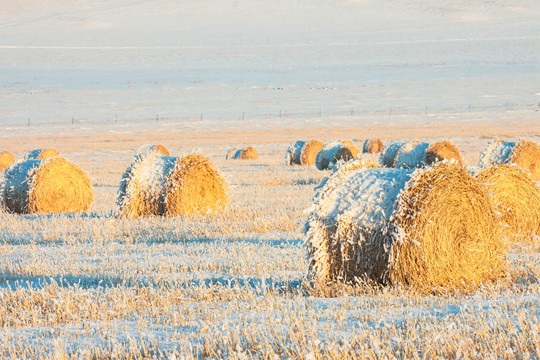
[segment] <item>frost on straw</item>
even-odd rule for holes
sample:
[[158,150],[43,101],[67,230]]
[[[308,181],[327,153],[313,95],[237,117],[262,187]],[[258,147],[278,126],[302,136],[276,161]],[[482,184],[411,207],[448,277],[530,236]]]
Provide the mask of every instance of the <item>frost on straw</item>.
[[4,173],[4,183],[2,187],[3,202],[6,208],[13,212],[20,213],[37,213],[41,214],[56,213],[66,213],[86,211],[90,208],[93,200],[93,189],[90,179],[82,169],[60,157],[52,157],[44,160],[22,160],[15,163]]
[[359,152],[355,145],[351,141],[347,140],[343,140],[341,141],[335,141],[326,143],[322,149],[318,153],[316,157],[315,164],[319,170],[323,170],[328,169],[336,163],[337,161],[342,160],[347,161],[356,158]]
[[394,165],[395,159],[397,154],[400,149],[405,143],[406,142],[393,142],[384,146],[384,147],[381,152],[379,159],[379,163],[383,166],[389,168],[393,167]]
[[411,141],[404,144],[399,150],[396,155],[393,166],[397,168],[413,169],[414,168],[423,167],[426,151],[430,144],[418,141]]
[[170,156],[169,150],[164,146],[159,144],[151,145],[146,144],[139,147],[136,152],[136,155],[140,155],[149,151],[154,152],[155,152],[164,156]]
[[523,169],[513,164],[503,164],[505,165],[491,166],[483,169],[476,175],[476,179],[485,186],[500,220],[503,235],[511,242],[524,242],[528,243],[532,242],[534,238],[534,234],[540,235],[540,191],[537,184],[533,181]]
[[304,146],[306,142],[305,141],[301,141],[299,140],[290,145],[287,150],[285,156],[286,164],[289,165],[301,165],[301,155],[302,149]]
[[455,290],[466,291],[484,282],[495,280],[503,275],[505,270],[504,246],[497,224],[497,219],[487,195],[473,177],[457,164],[443,162],[427,168],[414,171],[405,169],[371,168],[361,169],[350,172],[335,172],[315,196],[305,228],[309,265],[309,274],[316,284],[325,284],[329,282],[352,282],[362,279],[382,284],[404,284],[423,292]]
[[517,142],[505,142],[501,140],[497,140],[488,144],[488,145],[481,154],[479,164],[480,167],[485,167],[493,165],[499,165],[509,163],[513,163],[521,167],[528,172],[533,180],[540,180],[540,146],[534,142],[526,140],[521,140]]
[[380,153],[384,147],[382,141],[378,138],[376,139],[367,139],[363,144],[362,152],[365,153]]
[[50,157],[57,156],[60,154],[57,150],[51,148],[47,148],[45,149],[37,149],[30,151],[26,154],[25,159],[32,160],[42,160],[46,159]]

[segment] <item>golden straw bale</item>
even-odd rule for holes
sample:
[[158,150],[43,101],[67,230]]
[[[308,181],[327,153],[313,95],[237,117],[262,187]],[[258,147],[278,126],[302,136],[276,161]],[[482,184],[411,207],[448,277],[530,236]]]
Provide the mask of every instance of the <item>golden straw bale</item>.
[[540,231],[540,191],[537,185],[527,174],[523,169],[512,164],[505,164],[485,168],[476,175],[476,179],[487,187],[487,191],[490,196],[495,209],[499,215],[502,227],[502,233],[510,242],[532,242],[535,232]]
[[42,160],[46,159],[50,157],[57,156],[59,155],[59,152],[54,149],[50,148],[45,148],[47,149],[36,149],[31,151],[26,155],[25,159],[34,160]]
[[168,150],[165,146],[161,145],[142,145],[136,152],[136,156],[146,152],[151,151],[164,156],[170,156],[170,154]]
[[287,165],[301,165],[301,157],[302,149],[304,146],[306,142],[304,141],[296,141],[288,147],[287,151],[285,156]]
[[331,165],[335,164],[340,160],[347,161],[354,158],[358,153],[358,149],[353,145],[349,143],[337,142],[335,141],[324,144],[324,146],[318,153],[315,160],[315,163],[318,169],[321,170],[329,169]]
[[337,171],[319,190],[314,199],[305,228],[309,265],[309,276],[318,285],[336,282],[354,282],[360,280],[368,280],[382,284],[403,284],[423,293],[470,290],[481,284],[495,280],[505,274],[506,264],[503,241],[498,228],[498,221],[488,196],[479,183],[460,166],[454,163],[441,162],[425,169],[411,170],[407,169],[371,168],[357,170],[348,174]]
[[393,167],[398,168],[403,168],[410,169],[414,168],[423,167],[424,165],[425,153],[430,144],[419,141],[414,141],[406,142],[399,150],[396,155],[394,162]]
[[230,148],[227,152],[226,157],[227,160],[234,159],[235,157],[236,152],[237,154],[238,149],[234,148]]
[[429,145],[425,153],[424,161],[423,162],[427,165],[431,165],[438,161],[454,159],[459,165],[463,166],[463,161],[459,151],[457,147],[451,142],[447,140],[443,140]]
[[316,158],[319,151],[323,149],[324,144],[320,141],[314,139],[305,143],[301,150],[300,161],[301,165],[315,165]]
[[400,149],[405,143],[406,142],[393,142],[384,146],[381,152],[379,159],[379,163],[383,166],[389,168],[393,167],[395,162],[396,155],[397,155]]
[[348,148],[352,156],[352,158],[356,158],[360,152],[360,151],[356,146],[351,140],[341,140],[341,144],[342,144],[347,148]]
[[509,163],[514,163],[529,172],[532,179],[535,180],[540,180],[540,146],[534,142],[526,140],[521,140],[517,142],[505,142],[500,139],[489,144],[480,156],[479,167],[484,167]]
[[378,138],[376,139],[368,139],[364,141],[362,152],[365,153],[380,153],[384,147],[382,141]]
[[192,154],[181,157],[171,157],[161,156],[156,153],[147,152],[136,158],[124,174],[120,184],[118,200],[119,216],[133,218],[152,215],[171,215],[192,214],[213,212],[221,209],[228,203],[225,182],[206,157],[196,154]]
[[60,157],[52,157],[44,160],[22,160],[12,165],[5,173],[2,194],[4,204],[9,210],[18,213],[36,213],[40,214],[59,213],[67,213],[85,211],[89,209],[93,200],[93,189],[90,179],[82,169]]
[[249,147],[242,149],[237,155],[237,159],[250,160],[258,159],[258,155],[256,149],[250,146]]
[[8,168],[15,160],[15,156],[11,153],[7,151],[2,151],[4,152],[0,152],[0,170],[4,170]]

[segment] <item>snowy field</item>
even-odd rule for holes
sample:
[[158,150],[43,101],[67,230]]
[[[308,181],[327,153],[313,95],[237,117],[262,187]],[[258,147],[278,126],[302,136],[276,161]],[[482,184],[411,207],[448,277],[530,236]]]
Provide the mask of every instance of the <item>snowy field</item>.
[[[312,289],[306,280],[307,266],[302,230],[316,185],[329,173],[284,165],[285,149],[296,140],[354,139],[359,146],[364,139],[435,141],[448,138],[458,146],[468,167],[476,166],[481,150],[494,138],[540,140],[540,2],[533,0],[393,0],[201,1],[133,0],[0,0],[0,151],[9,150],[19,158],[28,150],[51,146],[84,169],[93,181],[95,199],[90,213],[46,216],[0,213],[0,358],[261,358],[270,359],[417,358],[540,359],[540,240],[508,249],[509,277],[474,293],[422,296],[398,287],[381,289],[340,287],[323,292]],[[135,150],[143,143],[164,144],[174,156],[195,150],[209,157],[228,182],[231,204],[224,214],[193,219],[153,217],[133,220],[115,218],[117,188]],[[254,146],[261,157],[255,161],[224,160],[229,147]]]

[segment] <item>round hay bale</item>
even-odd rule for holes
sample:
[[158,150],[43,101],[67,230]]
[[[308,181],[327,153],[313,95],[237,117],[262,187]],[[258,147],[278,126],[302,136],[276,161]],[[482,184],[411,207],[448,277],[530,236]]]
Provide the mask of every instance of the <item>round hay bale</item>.
[[360,151],[356,146],[351,140],[340,140],[341,144],[342,144],[349,149],[353,158],[356,158],[360,152]]
[[238,152],[237,153],[237,159],[248,160],[253,160],[258,159],[258,156],[257,152],[254,147],[249,146],[249,147],[243,149]]
[[53,157],[43,160],[22,160],[12,165],[4,174],[4,182],[2,194],[4,205],[12,212],[28,214],[33,213],[43,214],[56,213],[68,213],[86,211],[90,208],[93,198],[93,189],[90,179],[82,169],[60,157]]
[[50,148],[45,148],[47,149],[36,149],[29,152],[27,154],[24,159],[33,160],[43,160],[54,156],[58,156],[59,152],[54,149]]
[[228,204],[225,182],[206,157],[196,154],[191,154],[180,157],[168,157],[153,153],[146,153],[136,159],[126,171],[120,184],[118,200],[119,216],[133,218],[154,215],[190,215],[201,214],[218,211]]
[[330,142],[323,145],[325,146],[318,152],[316,158],[315,163],[318,169],[321,170],[329,169],[331,165],[335,164],[340,160],[347,161],[356,157],[352,154],[358,154],[358,150],[354,148],[349,144],[341,142]]
[[170,156],[170,154],[168,150],[165,146],[161,145],[157,144],[159,145],[142,145],[138,150],[137,149],[136,156],[149,151],[155,152],[161,155],[166,156]]
[[511,164],[500,165],[488,167],[482,170],[475,176],[478,181],[486,186],[489,195],[500,220],[502,229],[502,234],[511,242],[532,242],[535,232],[540,231],[540,191],[537,185],[527,174],[522,168]]
[[498,221],[488,196],[476,180],[457,164],[441,162],[425,169],[414,170],[381,168],[356,170],[348,174],[337,172],[333,175],[339,178],[328,180],[315,196],[305,228],[309,265],[309,275],[319,286],[331,282],[354,282],[361,279],[383,284],[404,284],[422,292],[442,292],[450,290],[467,291],[482,283],[494,280],[504,275],[506,267],[503,242],[497,225]]
[[362,152],[365,153],[380,153],[384,147],[382,141],[378,138],[376,139],[368,139],[364,141]]
[[4,152],[0,152],[0,171],[3,170],[7,169],[15,160],[15,156],[11,153],[7,151],[2,151]]
[[424,160],[424,164],[431,165],[437,162],[441,161],[445,159],[449,160],[454,159],[459,165],[463,166],[463,161],[459,151],[457,147],[451,142],[447,140],[443,140],[429,145],[425,153]]
[[389,168],[393,167],[394,165],[396,156],[400,149],[405,143],[406,142],[394,142],[386,145],[382,150],[379,159],[379,163],[383,166]]
[[290,145],[287,150],[285,157],[287,166],[288,165],[301,165],[301,157],[302,149],[304,146],[306,142],[304,141],[296,141],[296,142]]
[[521,167],[530,173],[531,178],[535,180],[540,180],[540,146],[534,142],[526,140],[521,140],[517,142],[505,142],[500,139],[489,144],[488,145],[481,154],[479,164],[480,167],[485,167],[510,163],[513,163]]
[[236,152],[237,154],[238,149],[234,148],[230,148],[227,153],[226,156],[226,160],[234,159],[235,157]]
[[305,143],[301,150],[300,161],[301,165],[315,165],[317,155],[322,148],[323,148],[324,144],[320,141],[314,139]]
[[424,142],[416,141],[411,141],[404,144],[399,150],[395,158],[394,165],[395,168],[401,168],[410,169],[419,167],[423,167],[424,163],[425,154],[429,144]]

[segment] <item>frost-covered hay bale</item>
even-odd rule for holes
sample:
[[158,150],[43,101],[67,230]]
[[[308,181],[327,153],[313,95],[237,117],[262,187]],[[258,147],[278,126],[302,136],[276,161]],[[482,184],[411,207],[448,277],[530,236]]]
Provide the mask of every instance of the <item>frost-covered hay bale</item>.
[[447,140],[443,140],[429,145],[425,152],[424,163],[427,165],[431,165],[437,162],[444,160],[449,160],[454,159],[458,164],[463,166],[463,161],[460,153],[457,147],[451,142]]
[[317,154],[322,150],[324,145],[321,141],[313,139],[305,143],[301,150],[300,163],[305,166],[310,165],[315,165]]
[[181,157],[169,157],[148,153],[136,159],[126,171],[120,184],[118,200],[119,216],[133,218],[152,215],[188,215],[218,211],[228,203],[225,182],[207,158],[197,154],[192,154]]
[[422,292],[456,290],[468,290],[479,284],[497,279],[505,273],[504,245],[498,227],[498,222],[488,196],[474,178],[458,165],[442,162],[426,169],[411,170],[405,169],[363,169],[344,174],[336,172],[319,191],[315,197],[305,228],[310,277],[318,284],[340,281],[353,282],[357,279],[368,279],[381,284],[405,284]]
[[364,141],[362,152],[365,153],[380,153],[384,147],[382,141],[378,138],[376,139],[368,139]]
[[341,140],[340,142],[346,147],[348,148],[351,153],[352,157],[352,158],[356,158],[360,152],[360,151],[356,146],[351,140]]
[[149,151],[165,156],[170,156],[170,154],[168,150],[165,146],[161,145],[157,144],[159,145],[143,145],[137,150],[136,155],[137,156]]
[[304,146],[306,142],[304,141],[296,141],[288,147],[288,148],[285,155],[286,163],[288,165],[301,165],[301,155],[302,149]]
[[324,170],[329,168],[331,164],[335,164],[340,160],[347,161],[354,158],[358,155],[358,150],[353,144],[345,143],[341,142],[331,142],[324,144],[324,146],[318,153],[316,157],[315,164],[319,170]]
[[400,149],[405,143],[406,142],[394,142],[386,145],[382,150],[379,158],[379,162],[382,166],[390,168],[394,166],[396,156]]
[[36,149],[29,152],[27,154],[24,159],[33,160],[43,160],[54,156],[58,156],[59,152],[54,149],[50,148],[45,148],[47,149]]
[[249,160],[253,160],[258,159],[258,154],[255,148],[254,148],[250,146],[243,149],[237,150],[233,158],[236,159]]
[[15,158],[13,154],[7,151],[2,151],[4,152],[0,152],[0,170],[4,170],[8,168],[15,160]]
[[520,168],[511,164],[492,166],[484,169],[476,175],[476,179],[487,187],[487,191],[491,198],[492,203],[500,219],[503,234],[510,242],[532,242],[534,233],[540,231],[540,191],[536,183]]
[[12,165],[4,174],[4,181],[2,195],[4,205],[11,211],[18,213],[36,213],[40,214],[57,213],[68,213],[86,211],[90,208],[93,198],[93,188],[89,177],[82,169],[60,157],[53,157],[43,160],[22,160]]
[[237,154],[238,149],[234,148],[230,148],[227,152],[226,156],[226,160],[234,159],[235,157],[236,152]]
[[416,141],[411,141],[404,144],[398,151],[394,161],[394,168],[403,168],[410,169],[424,166],[424,159],[426,151],[430,144],[424,142]]
[[501,140],[498,140],[489,144],[480,156],[479,167],[484,167],[509,163],[514,163],[529,172],[532,179],[535,180],[540,180],[540,146],[534,142],[526,140],[521,140],[517,142],[505,142]]

